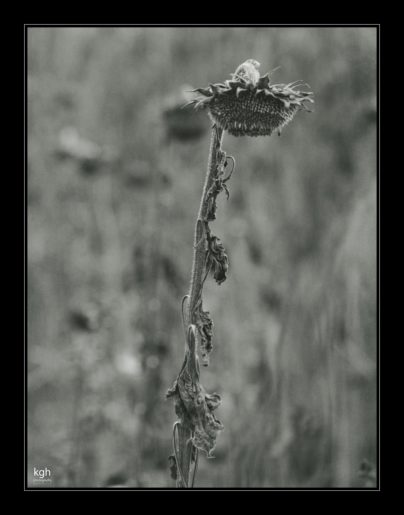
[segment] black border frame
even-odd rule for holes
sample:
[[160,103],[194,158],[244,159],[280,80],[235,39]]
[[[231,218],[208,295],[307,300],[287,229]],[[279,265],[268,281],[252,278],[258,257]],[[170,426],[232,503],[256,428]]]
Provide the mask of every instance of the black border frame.
[[[380,225],[381,221],[380,210],[381,185],[380,176],[380,160],[381,140],[380,136],[381,120],[380,106],[381,102],[381,72],[380,60],[381,54],[381,23],[367,24],[356,23],[324,24],[317,23],[309,24],[282,24],[172,24],[168,23],[134,24],[116,24],[112,23],[100,24],[85,23],[81,24],[71,24],[23,23],[23,31],[23,87],[24,145],[23,158],[24,162],[23,183],[24,224],[23,231],[23,253],[24,257],[23,274],[24,303],[23,334],[24,342],[23,346],[24,362],[23,380],[24,432],[24,492],[52,492],[77,491],[154,492],[240,491],[291,492],[295,491],[302,492],[381,492],[380,459],[380,317]],[[28,443],[27,414],[28,395],[27,380],[27,356],[28,352],[27,331],[27,250],[28,227],[27,212],[27,149],[28,145],[27,128],[27,85],[28,43],[27,32],[30,27],[34,28],[59,27],[157,27],[180,28],[196,27],[200,28],[253,27],[263,28],[280,27],[290,28],[297,27],[311,28],[354,27],[368,27],[377,29],[376,83],[377,101],[377,142],[376,149],[377,171],[377,262],[376,271],[377,285],[376,289],[377,295],[376,309],[377,359],[376,377],[377,387],[377,428],[376,455],[377,483],[375,488],[358,487],[354,488],[337,487],[331,488],[302,488],[296,487],[274,488],[254,487],[244,488],[216,488],[196,487],[192,489],[162,488],[100,487],[29,487],[27,479]]]

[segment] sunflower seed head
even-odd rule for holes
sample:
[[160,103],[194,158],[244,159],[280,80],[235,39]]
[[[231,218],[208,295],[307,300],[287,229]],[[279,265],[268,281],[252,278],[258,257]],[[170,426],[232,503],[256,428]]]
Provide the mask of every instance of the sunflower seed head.
[[313,103],[313,92],[300,89],[308,87],[308,85],[299,80],[286,84],[271,84],[271,73],[260,76],[258,70],[259,63],[250,59],[238,67],[232,79],[223,83],[210,84],[208,88],[198,88],[199,95],[191,101],[196,109],[207,109],[210,117],[214,123],[235,136],[245,135],[250,136],[271,135],[274,131],[278,132],[292,120],[298,111],[302,109],[309,111],[305,103]]

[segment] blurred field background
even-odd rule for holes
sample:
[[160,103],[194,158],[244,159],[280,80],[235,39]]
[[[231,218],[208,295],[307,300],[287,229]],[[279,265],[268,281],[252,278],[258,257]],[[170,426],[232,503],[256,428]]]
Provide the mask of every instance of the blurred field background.
[[52,470],[52,487],[92,487],[124,485],[130,487],[175,487],[167,472],[175,410],[164,394],[181,368],[184,346],[179,304],[189,285],[194,225],[207,163],[210,124],[206,116],[176,109],[185,102],[180,90],[225,80],[248,57],[260,61],[262,73],[281,65],[272,78],[276,82],[307,81],[315,93],[314,113],[302,113],[278,136],[254,138],[225,136],[223,149],[236,158],[236,169],[230,182],[230,200],[219,197],[218,220],[211,226],[226,246],[230,261],[229,279],[219,287],[211,280],[206,282],[204,306],[210,311],[215,324],[214,348],[209,369],[202,369],[202,380],[208,391],[216,391],[223,397],[217,416],[226,425],[218,440],[214,460],[200,459],[196,487],[374,487],[374,481],[360,471],[376,462],[376,28],[337,28],[48,28],[28,28],[28,483],[33,484],[32,467]]

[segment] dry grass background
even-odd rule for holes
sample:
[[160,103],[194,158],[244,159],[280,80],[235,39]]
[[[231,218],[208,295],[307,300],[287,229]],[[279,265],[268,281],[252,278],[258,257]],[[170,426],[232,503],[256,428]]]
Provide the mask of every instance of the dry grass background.
[[[358,473],[362,460],[376,462],[376,30],[370,28],[29,28],[28,38],[28,480],[31,484],[33,466],[52,469],[52,486],[101,486],[119,483],[135,487],[173,487],[167,468],[174,412],[164,395],[181,365],[183,349],[179,304],[188,287],[192,253],[193,226],[203,182],[209,142],[208,121],[200,121],[200,136],[188,141],[177,140],[164,121],[163,110],[186,82],[196,87],[228,78],[240,62],[251,57],[261,62],[261,72],[279,65],[275,80],[282,83],[300,79],[309,82],[316,95],[315,113],[300,113],[280,137],[236,138],[225,135],[224,150],[236,157],[237,167],[230,184],[231,201],[219,200],[219,220],[212,226],[227,248],[231,266],[228,280],[219,287],[212,281],[206,285],[205,302],[215,321],[215,344],[210,367],[202,372],[206,387],[221,394],[223,402],[217,414],[226,427],[218,440],[215,460],[201,459],[196,486],[235,487],[333,487],[370,486]],[[110,159],[94,165],[60,155],[60,130],[73,126],[81,137],[105,148]]]

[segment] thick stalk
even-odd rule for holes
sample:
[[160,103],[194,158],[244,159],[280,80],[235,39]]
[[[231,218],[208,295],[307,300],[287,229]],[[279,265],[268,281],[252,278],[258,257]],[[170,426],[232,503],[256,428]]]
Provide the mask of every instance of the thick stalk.
[[208,166],[195,229],[194,240],[194,250],[188,308],[188,323],[193,323],[192,316],[201,294],[203,277],[205,269],[206,248],[205,229],[205,223],[209,207],[208,198],[208,192],[214,180],[220,161],[220,152],[223,133],[223,129],[214,126],[212,129]]
[[[193,261],[188,306],[186,316],[186,323],[188,325],[194,322],[193,317],[196,306],[202,293],[203,281],[205,270],[206,249],[205,228],[205,222],[208,211],[208,193],[216,174],[220,161],[220,152],[223,133],[223,129],[213,126],[212,130],[207,171],[198,214],[195,228]],[[191,428],[187,425],[181,424],[178,428],[178,435],[179,453],[178,458],[180,467],[184,478],[188,485],[190,485],[190,469],[192,448],[193,446],[190,441],[192,434]],[[177,483],[177,488],[185,487],[179,477]]]

